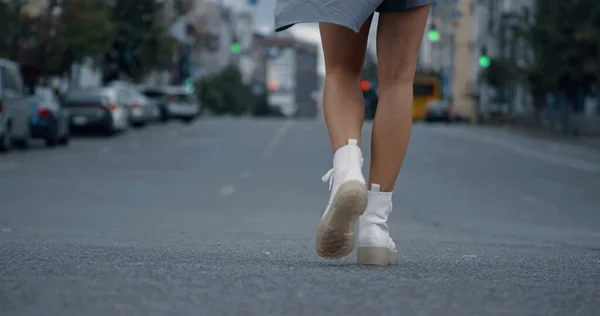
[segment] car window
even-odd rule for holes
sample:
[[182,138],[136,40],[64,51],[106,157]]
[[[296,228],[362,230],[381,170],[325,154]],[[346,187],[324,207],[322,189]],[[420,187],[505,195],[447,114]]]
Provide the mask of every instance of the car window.
[[8,92],[10,95],[17,96],[22,94],[22,89],[20,83],[16,78],[16,77],[10,70],[6,68],[2,68],[2,81],[3,85],[2,86],[3,92]]

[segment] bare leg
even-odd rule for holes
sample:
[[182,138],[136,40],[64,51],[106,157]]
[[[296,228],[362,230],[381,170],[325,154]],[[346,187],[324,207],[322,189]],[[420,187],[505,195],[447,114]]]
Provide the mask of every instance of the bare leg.
[[374,183],[379,184],[382,192],[392,192],[404,158],[409,141],[412,124],[413,83],[419,49],[429,12],[430,5],[421,7],[407,11],[381,13],[379,17],[377,40],[379,95],[379,100],[374,121],[371,146],[371,160],[369,180],[369,187]]
[[324,114],[327,125],[332,146],[334,152],[348,143],[348,139],[357,139],[360,143],[361,130],[364,119],[364,104],[360,87],[360,79],[365,57],[367,41],[371,22],[370,17],[362,27],[358,34],[349,29],[335,24],[320,23],[320,30],[325,60],[326,76],[323,99],[324,109]]
[[344,27],[331,24],[321,23],[320,27],[326,66],[326,79],[324,95],[324,111],[333,150],[333,167],[321,180],[325,182],[330,181],[330,199],[319,225],[316,238],[316,250],[318,255],[325,258],[340,258],[350,253],[354,247],[355,239],[354,235],[355,223],[364,212],[367,204],[367,195],[366,182],[362,172],[362,152],[359,146],[360,135],[364,117],[364,106],[359,82],[365,56],[367,40],[371,19],[369,18],[358,34]]

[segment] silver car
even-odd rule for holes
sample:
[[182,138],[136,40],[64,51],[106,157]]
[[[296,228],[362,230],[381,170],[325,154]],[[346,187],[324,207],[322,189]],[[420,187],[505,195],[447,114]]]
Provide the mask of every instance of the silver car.
[[141,127],[148,123],[156,120],[159,116],[159,110],[156,104],[140,93],[135,86],[127,82],[115,81],[110,84],[107,88],[110,89],[114,89],[117,97],[118,103],[124,106],[128,109],[130,122],[133,127]]
[[0,152],[8,151],[12,144],[26,149],[31,138],[30,128],[29,124],[31,113],[31,109],[30,104],[31,100],[31,96],[25,95],[23,83],[18,64],[12,61],[5,59],[0,59]]
[[201,107],[195,94],[187,91],[185,87],[175,86],[164,87],[166,98],[166,108],[169,114],[169,117],[178,118],[187,123],[191,122],[201,114]]

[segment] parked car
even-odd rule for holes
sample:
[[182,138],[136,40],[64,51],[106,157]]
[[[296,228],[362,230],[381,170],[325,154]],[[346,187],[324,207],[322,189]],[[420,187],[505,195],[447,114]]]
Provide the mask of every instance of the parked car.
[[162,123],[169,121],[169,112],[167,106],[167,94],[165,90],[161,87],[140,87],[139,90],[141,93],[154,102],[157,107],[159,111],[159,119]]
[[128,108],[130,124],[135,127],[141,127],[152,121],[156,120],[159,116],[160,112],[156,104],[140,93],[136,87],[130,83],[119,81],[113,81],[107,88],[116,90],[117,102]]
[[195,94],[190,92],[183,87],[179,86],[168,86],[161,88],[156,87],[152,88],[144,88],[143,93],[154,98],[163,110],[163,114],[168,118],[180,119],[185,122],[188,123],[192,122],[201,112],[201,107]]
[[13,144],[22,148],[27,148],[31,137],[29,122],[31,113],[30,108],[31,96],[24,94],[24,87],[18,64],[12,61],[0,58],[0,152],[8,151]]
[[116,102],[116,96],[112,95],[113,92],[104,88],[90,88],[69,92],[65,98],[65,104],[70,112],[71,126],[74,128],[100,128],[107,136],[111,136],[118,132],[127,130],[129,123],[128,111],[126,107]]
[[70,119],[68,110],[59,100],[55,93],[50,88],[36,88],[35,95],[31,110],[30,125],[32,138],[44,139],[46,146],[54,146],[58,144],[67,145],[70,139]]
[[447,100],[441,100],[437,101],[429,102],[424,121],[427,122],[446,122],[448,123],[453,121],[453,115],[452,108],[450,104]]

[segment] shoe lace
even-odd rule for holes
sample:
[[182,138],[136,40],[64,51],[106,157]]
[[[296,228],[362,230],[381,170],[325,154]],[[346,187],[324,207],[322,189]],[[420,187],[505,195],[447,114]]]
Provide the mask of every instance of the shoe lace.
[[[324,183],[329,182],[329,190],[331,191],[333,183],[333,177],[335,173],[335,168],[331,168],[326,174],[322,176],[321,181]],[[362,158],[361,161],[361,167],[363,166],[364,158]]]
[[326,174],[322,176],[321,180],[324,184],[325,183],[328,181],[329,181],[329,190],[331,191],[333,183],[333,175],[335,171],[334,167],[333,169],[332,167]]

